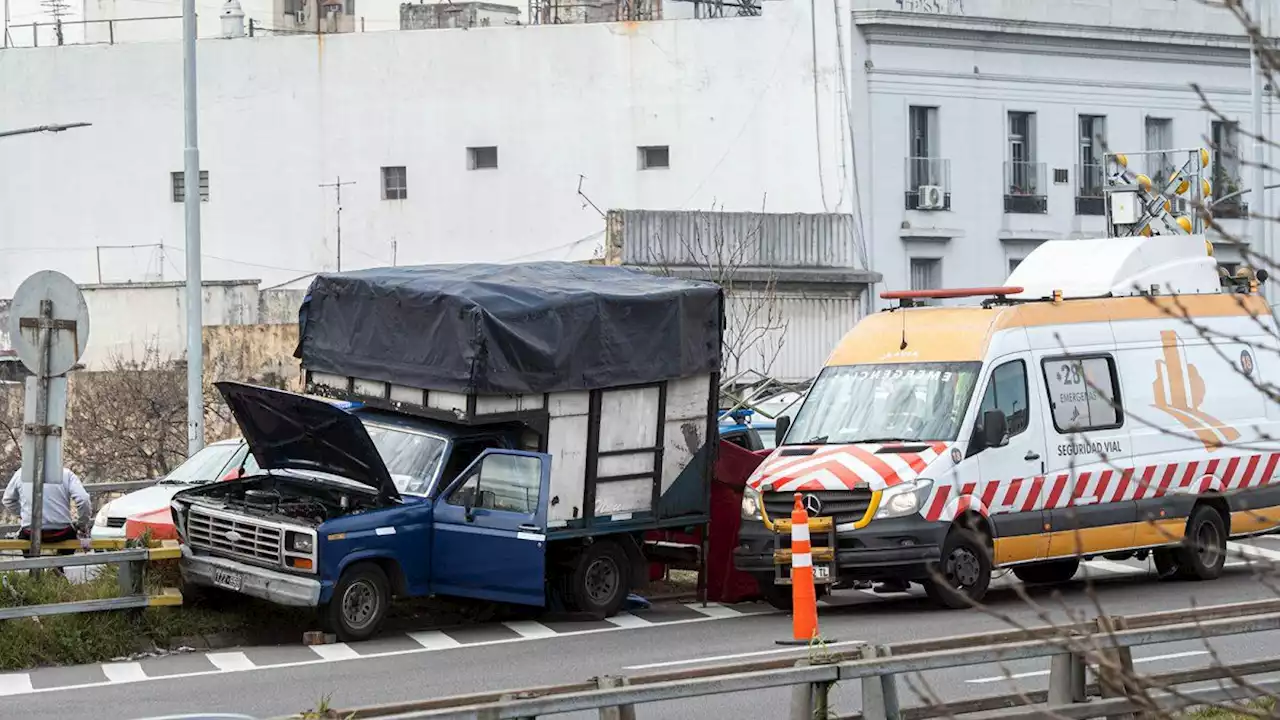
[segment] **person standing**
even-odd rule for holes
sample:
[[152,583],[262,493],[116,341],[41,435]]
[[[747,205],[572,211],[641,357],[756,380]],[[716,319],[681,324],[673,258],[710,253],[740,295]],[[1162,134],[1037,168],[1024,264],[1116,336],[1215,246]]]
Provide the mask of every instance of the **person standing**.
[[[79,478],[68,469],[63,468],[60,480],[47,482],[43,485],[41,543],[62,542],[79,538],[82,549],[87,551],[90,546],[90,531],[92,523],[92,505],[90,496]],[[32,535],[32,483],[23,483],[21,468],[13,476],[5,488],[0,503],[8,512],[20,515],[21,529],[19,535],[20,539],[30,539]],[[73,503],[77,514],[73,517],[71,511]],[[69,554],[75,551],[60,551],[60,554]]]

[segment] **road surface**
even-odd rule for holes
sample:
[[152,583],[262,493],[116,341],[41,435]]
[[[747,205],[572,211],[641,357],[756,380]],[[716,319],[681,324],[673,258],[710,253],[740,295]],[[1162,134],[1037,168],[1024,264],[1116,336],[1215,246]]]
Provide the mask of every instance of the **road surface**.
[[[780,648],[774,641],[790,636],[790,618],[759,604],[731,607],[672,604],[599,622],[560,623],[524,621],[388,636],[358,644],[264,647],[169,656],[141,662],[45,669],[0,675],[0,694],[6,717],[58,720],[83,717],[128,720],[185,712],[236,712],[264,718],[302,711],[329,694],[335,707],[344,708],[489,690],[579,681],[603,674],[637,674],[733,661],[804,656],[806,651]],[[1234,556],[1222,578],[1211,582],[1157,582],[1147,562],[1091,562],[1069,585],[1031,590],[1033,599],[1055,619],[1071,613],[1090,618],[1100,614],[1133,614],[1278,597],[1280,583],[1259,580],[1257,563],[1280,561],[1280,535],[1244,542],[1249,559]],[[1008,623],[980,611],[940,611],[920,594],[877,596],[870,592],[842,591],[820,609],[822,633],[842,648],[860,642],[885,643],[1004,629]],[[902,705],[916,704],[920,694],[937,693],[950,701],[1045,687],[1047,661],[1025,661],[1004,666],[971,666],[903,678]],[[762,708],[777,716],[786,708],[788,690],[776,689],[641,707],[640,717],[676,720],[759,715]],[[1146,672],[1208,665],[1211,649],[1202,641],[1136,648],[1135,659]],[[1212,649],[1229,662],[1272,658],[1280,633],[1261,633],[1214,640]],[[992,610],[1031,625],[1041,624],[1034,610],[1016,595],[1011,577],[997,578],[987,601]],[[834,710],[848,713],[861,706],[856,686],[837,686]],[[559,716],[594,718],[592,713]]]

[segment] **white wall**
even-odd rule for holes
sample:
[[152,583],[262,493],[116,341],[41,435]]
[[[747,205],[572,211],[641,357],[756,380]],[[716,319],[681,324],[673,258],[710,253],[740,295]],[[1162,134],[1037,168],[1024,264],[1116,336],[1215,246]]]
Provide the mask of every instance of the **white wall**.
[[[211,201],[201,206],[206,279],[261,277],[267,286],[336,265],[335,190],[317,187],[338,178],[357,185],[343,187],[343,269],[390,264],[395,240],[398,264],[516,259],[547,254],[603,230],[603,220],[578,192],[600,207],[815,212],[848,210],[852,199],[842,180],[833,44],[820,41],[819,74],[813,75],[807,14],[779,12],[760,18],[375,33],[333,36],[201,41],[200,46],[201,165],[210,172]],[[97,281],[96,245],[164,244],[166,279],[178,279],[183,266],[183,206],[170,200],[170,172],[182,169],[181,58],[178,42],[8,50],[0,67],[0,127],[21,127],[51,120],[93,122],[93,127],[0,143],[0,166],[24,171],[0,173],[0,298],[36,269],[55,268],[82,282]],[[156,272],[153,251],[108,250],[104,282],[120,282]],[[380,166],[407,166],[408,200],[381,200]],[[670,145],[671,169],[638,170],[639,145]],[[468,171],[466,147],[498,145],[499,169]],[[815,84],[822,107],[820,131],[813,126]],[[819,142],[826,156],[821,184],[817,159]]]

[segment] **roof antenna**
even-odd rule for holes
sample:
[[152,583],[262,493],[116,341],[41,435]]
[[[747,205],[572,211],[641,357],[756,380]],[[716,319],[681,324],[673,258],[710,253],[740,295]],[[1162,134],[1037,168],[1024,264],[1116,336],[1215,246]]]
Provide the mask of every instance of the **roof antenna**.
[[902,321],[902,332],[900,350],[904,350],[908,347],[908,343],[906,333],[906,313],[901,311]]

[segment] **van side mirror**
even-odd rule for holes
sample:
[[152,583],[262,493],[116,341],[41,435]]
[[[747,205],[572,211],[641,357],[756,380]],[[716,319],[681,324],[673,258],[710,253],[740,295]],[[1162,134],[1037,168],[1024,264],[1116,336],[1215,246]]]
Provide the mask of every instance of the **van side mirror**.
[[1004,413],[999,410],[987,410],[983,416],[983,423],[982,436],[984,447],[1002,447],[1008,443],[1008,434],[1007,419]]
[[775,444],[780,445],[785,437],[791,425],[791,417],[783,415],[776,418],[775,423]]

